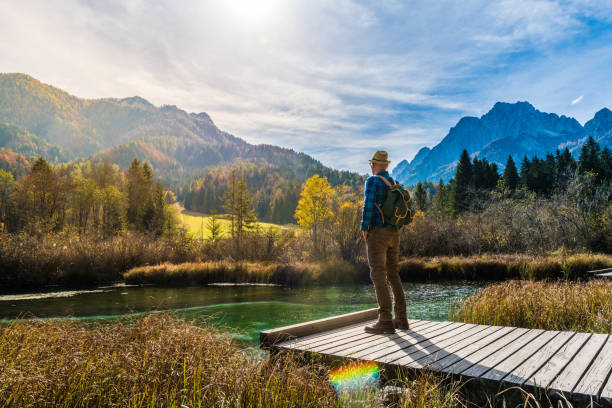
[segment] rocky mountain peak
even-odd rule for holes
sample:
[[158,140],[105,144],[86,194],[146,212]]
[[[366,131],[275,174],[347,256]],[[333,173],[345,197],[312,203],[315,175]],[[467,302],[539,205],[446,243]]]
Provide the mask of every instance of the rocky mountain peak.
[[514,103],[498,102],[485,114],[479,118],[471,116],[461,118],[440,143],[431,149],[421,150],[410,163],[401,162],[393,171],[393,176],[407,185],[426,180],[437,181],[441,178],[446,181],[453,177],[457,161],[463,149],[467,149],[472,156],[485,158],[491,162],[496,162],[502,171],[509,154],[518,162],[524,156],[532,157],[536,155],[543,157],[547,154],[568,145],[579,146],[590,132],[598,141],[607,136],[612,141],[612,112],[606,108],[602,109],[584,127],[574,118],[539,111],[527,101],[519,101]]

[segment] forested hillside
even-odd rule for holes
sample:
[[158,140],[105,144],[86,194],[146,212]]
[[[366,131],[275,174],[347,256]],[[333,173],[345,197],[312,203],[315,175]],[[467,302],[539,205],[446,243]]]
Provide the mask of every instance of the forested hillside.
[[[229,168],[237,165],[255,197],[259,215],[263,220],[290,222],[297,203],[297,192],[301,183],[309,176],[315,173],[326,175],[332,184],[359,185],[364,180],[357,174],[329,169],[308,155],[272,145],[254,145],[219,129],[206,113],[188,113],[174,106],[157,107],[140,97],[117,99],[81,99],[23,74],[0,74],[0,148],[4,149],[0,155],[0,167],[23,174],[23,160],[33,162],[40,156],[52,163],[61,163],[71,161],[82,162],[89,159],[94,162],[111,161],[125,170],[134,158],[149,163],[157,176],[186,200],[186,207],[207,212],[219,206]],[[209,182],[216,179],[217,184]]]
[[[302,184],[307,178],[315,174],[327,177],[330,183],[335,186],[342,184],[351,186],[354,192],[363,186],[364,180],[359,174],[343,171],[337,171],[326,168],[317,163],[312,163],[304,159],[300,164],[275,166],[264,163],[243,162],[236,166],[238,176],[244,179],[253,197],[254,208],[260,219],[275,223],[283,224],[295,222],[293,215],[296,209]],[[231,177],[231,170],[227,167],[218,167],[211,170],[202,178],[195,180],[186,187],[181,195],[186,208],[207,213],[211,211],[223,212],[223,197]]]

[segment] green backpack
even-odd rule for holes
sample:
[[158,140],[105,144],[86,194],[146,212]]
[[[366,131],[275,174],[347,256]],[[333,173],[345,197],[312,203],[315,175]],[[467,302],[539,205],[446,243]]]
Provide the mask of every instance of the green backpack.
[[380,213],[384,224],[390,224],[396,226],[408,225],[411,221],[412,215],[412,207],[409,192],[406,190],[397,182],[393,185],[383,176],[378,175],[385,183],[389,187],[389,191],[382,205],[382,208],[376,204],[376,206]]

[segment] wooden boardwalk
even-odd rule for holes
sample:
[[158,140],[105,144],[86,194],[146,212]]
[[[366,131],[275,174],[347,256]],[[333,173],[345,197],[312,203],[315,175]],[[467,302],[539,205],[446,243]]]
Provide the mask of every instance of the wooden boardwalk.
[[375,335],[364,332],[364,326],[375,321],[377,308],[266,331],[260,333],[260,346],[280,352],[289,350],[314,353],[333,358],[373,361],[388,369],[428,369],[438,373],[459,375],[462,380],[475,379],[485,386],[500,389],[516,386],[532,391],[546,392],[553,398],[565,398],[574,403],[596,402],[601,406],[612,406],[612,335],[557,331],[418,320],[410,320],[410,330],[399,330],[394,334]]

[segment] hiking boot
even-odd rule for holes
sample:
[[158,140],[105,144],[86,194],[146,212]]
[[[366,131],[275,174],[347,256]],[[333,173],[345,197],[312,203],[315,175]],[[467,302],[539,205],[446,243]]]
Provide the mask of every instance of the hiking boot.
[[375,324],[365,327],[365,332],[375,334],[390,334],[395,333],[395,329],[392,321],[382,321],[378,320]]
[[394,318],[392,321],[395,329],[409,330],[409,324],[407,318]]

